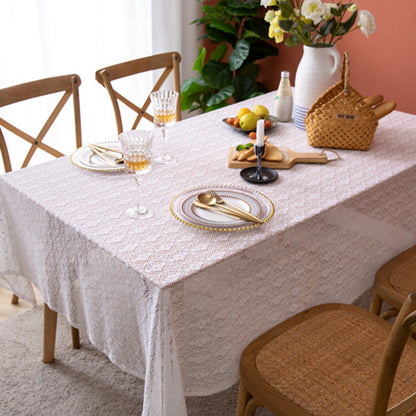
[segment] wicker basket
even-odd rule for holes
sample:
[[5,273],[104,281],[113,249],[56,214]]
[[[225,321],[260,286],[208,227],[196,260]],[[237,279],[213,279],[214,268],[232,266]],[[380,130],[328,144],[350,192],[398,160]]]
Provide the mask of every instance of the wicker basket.
[[350,65],[348,52],[344,52],[341,74],[341,80],[330,88],[323,94],[319,97],[309,110],[305,119],[305,125],[310,146],[360,150],[369,150],[378,122],[378,118],[371,106],[365,102],[363,97],[353,88],[349,85]]

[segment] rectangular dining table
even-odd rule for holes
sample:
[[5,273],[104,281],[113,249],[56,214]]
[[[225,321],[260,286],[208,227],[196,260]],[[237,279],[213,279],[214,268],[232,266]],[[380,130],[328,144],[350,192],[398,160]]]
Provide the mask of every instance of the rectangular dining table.
[[[244,181],[239,170],[227,167],[230,148],[249,142],[247,134],[237,131],[222,120],[236,115],[239,108],[263,104],[272,109],[274,94],[270,93],[244,102],[184,120],[169,128],[169,151],[179,159],[175,165],[155,165],[144,179],[142,190],[143,201],[155,211],[152,218],[140,221],[128,218],[124,211],[135,202],[134,182],[130,175],[120,172],[111,173],[82,169],[65,157],[0,176],[0,283],[28,301],[34,301],[31,283],[35,285],[50,308],[65,316],[72,325],[85,330],[92,344],[123,370],[145,380],[142,416],[186,416],[185,396],[214,394],[237,383],[240,353],[254,338],[281,321],[306,308],[324,302],[351,302],[372,286],[375,271],[387,260],[416,242],[416,116],[396,111],[380,120],[371,148],[368,152],[339,150],[340,160],[324,164],[296,164],[290,169],[278,171],[278,180],[258,186]],[[246,230],[221,232],[179,221],[170,208],[170,202],[184,191],[227,185],[266,196],[274,206],[274,215],[263,225]],[[271,143],[300,152],[320,152],[308,145],[306,132],[289,123],[280,123],[266,133]],[[154,155],[165,151],[162,140],[155,138]],[[101,142],[118,140],[110,134],[105,139],[89,138],[83,140]]]

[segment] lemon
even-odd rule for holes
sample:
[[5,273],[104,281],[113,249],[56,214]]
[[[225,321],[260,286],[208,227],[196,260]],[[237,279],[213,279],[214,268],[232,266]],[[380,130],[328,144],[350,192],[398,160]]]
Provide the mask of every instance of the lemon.
[[269,116],[269,111],[265,106],[261,105],[256,105],[253,109],[253,113],[254,113],[259,117],[265,119],[267,119]]
[[246,114],[251,113],[251,110],[247,108],[241,108],[238,112],[237,118],[240,119]]
[[240,127],[244,130],[256,130],[257,122],[260,118],[255,114],[254,115],[253,111],[242,116],[240,120]]

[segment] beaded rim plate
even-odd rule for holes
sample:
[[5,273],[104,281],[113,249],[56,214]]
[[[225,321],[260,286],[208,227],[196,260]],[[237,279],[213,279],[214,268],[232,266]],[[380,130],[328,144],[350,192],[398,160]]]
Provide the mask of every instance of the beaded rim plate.
[[[84,146],[79,148],[70,155],[70,159],[73,164],[78,167],[84,169],[93,171],[106,172],[118,172],[124,170],[124,164],[121,163],[119,166],[115,167],[109,165],[92,152],[89,146]],[[121,150],[121,142],[105,142],[103,143],[96,143],[107,147]]]
[[[226,122],[228,118],[224,118],[222,121],[226,124],[231,128],[238,131],[249,134],[249,133],[254,131],[255,132],[257,130],[245,130],[240,127],[236,127]],[[278,119],[276,117],[269,115],[268,119],[270,120],[272,124],[270,128],[265,129],[265,133],[266,132],[276,127],[278,123]]]
[[170,204],[170,210],[173,216],[181,222],[194,228],[212,231],[226,232],[250,230],[258,227],[262,224],[258,224],[234,218],[223,214],[197,207],[193,203],[199,194],[213,189],[222,198],[260,218],[265,222],[269,221],[274,214],[275,208],[271,200],[263,194],[257,191],[247,188],[231,185],[204,185],[185,190],[174,197]]

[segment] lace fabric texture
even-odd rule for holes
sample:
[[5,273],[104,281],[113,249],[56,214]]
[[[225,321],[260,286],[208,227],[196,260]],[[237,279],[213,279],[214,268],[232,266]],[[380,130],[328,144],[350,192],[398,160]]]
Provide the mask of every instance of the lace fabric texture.
[[[280,170],[278,181],[259,187],[244,182],[237,170],[226,167],[229,148],[249,141],[248,137],[226,126],[221,120],[237,113],[242,103],[183,121],[169,129],[169,150],[180,162],[176,165],[154,165],[142,184],[143,201],[154,210],[154,217],[144,221],[131,220],[124,211],[135,203],[134,180],[125,173],[102,173],[78,169],[67,157],[0,176],[0,284],[13,290],[22,298],[34,301],[30,281],[39,289],[46,303],[53,309],[65,315],[73,326],[85,329],[92,343],[125,371],[145,379],[144,415],[186,415],[184,395],[205,395],[226,389],[237,381],[239,358],[246,345],[261,333],[300,310],[324,302],[351,302],[372,285],[375,272],[385,261],[414,244],[416,229],[416,176],[415,116],[396,111],[381,120],[369,152],[339,150],[342,160],[324,165],[297,164],[289,170]],[[185,189],[210,184],[230,184],[258,190],[273,200],[277,211],[271,221],[255,230],[225,233],[198,230],[178,222],[169,211],[170,200]],[[319,151],[308,146],[306,134],[291,124],[282,123],[268,133],[270,142],[300,152]],[[251,100],[243,105],[250,108],[259,103],[272,107],[273,93]],[[156,155],[164,152],[162,140],[156,140],[154,150]]]

